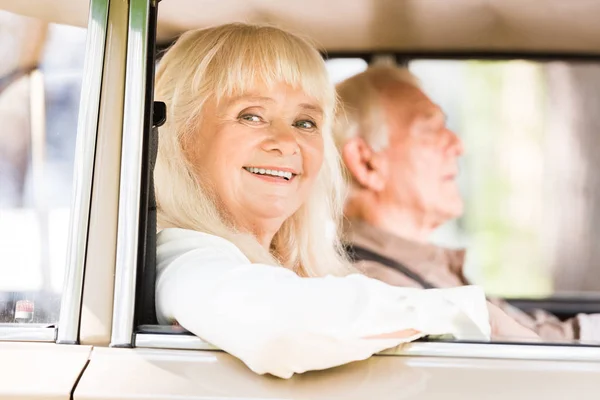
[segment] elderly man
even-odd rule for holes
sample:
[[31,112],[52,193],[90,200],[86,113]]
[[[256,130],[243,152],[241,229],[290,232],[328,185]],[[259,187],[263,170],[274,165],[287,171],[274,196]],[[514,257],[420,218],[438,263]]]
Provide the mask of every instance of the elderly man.
[[[351,245],[349,252],[367,275],[395,285],[427,288],[469,285],[463,274],[464,250],[445,249],[428,243],[429,235],[444,222],[462,215],[463,205],[456,181],[458,170],[457,162],[464,149],[459,137],[447,128],[445,114],[419,87],[417,80],[407,69],[394,67],[372,67],[365,72],[350,78],[339,84],[337,88],[343,107],[334,130],[337,144],[343,159],[350,185],[345,211],[347,222],[345,227],[347,240]],[[581,315],[564,323],[553,316],[541,311],[528,315],[502,301],[493,301],[524,326],[533,330],[546,340],[571,339],[600,340],[600,324],[596,316]]]

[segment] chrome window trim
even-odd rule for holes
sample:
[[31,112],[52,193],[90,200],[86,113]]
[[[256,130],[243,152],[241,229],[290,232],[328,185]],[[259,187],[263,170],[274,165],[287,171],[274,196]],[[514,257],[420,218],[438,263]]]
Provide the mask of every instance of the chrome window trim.
[[57,330],[55,327],[50,327],[41,325],[19,324],[0,324],[0,342],[8,341],[31,342],[53,342],[56,340]]
[[[516,360],[562,361],[589,362],[600,362],[600,347],[592,347],[577,345],[511,344],[479,343],[418,342],[414,342],[381,352],[379,355],[388,356],[429,357],[466,358]],[[135,346],[141,348],[185,350],[221,350],[196,336],[190,335],[156,334],[146,333],[135,333]]]
[[91,0],[87,31],[86,48],[77,131],[74,167],[73,188],[73,198],[70,213],[70,221],[67,256],[65,275],[61,304],[57,342],[65,344],[74,344],[78,342],[79,323],[80,317],[85,259],[87,250],[88,231],[96,141],[105,47],[108,19],[108,12],[109,0]]
[[112,323],[116,250],[116,238],[118,217],[119,185],[122,137],[128,19],[129,6],[128,2],[112,0],[109,4],[108,27],[104,64],[103,79],[111,84],[102,84],[98,130],[95,171],[93,181],[92,201],[88,235],[88,245],[86,259],[79,334],[79,344],[109,345]]
[[590,347],[578,345],[522,344],[517,343],[513,344],[505,343],[500,344],[492,343],[455,343],[433,342],[417,342],[384,351],[380,355],[403,356],[440,357],[463,358],[480,358],[514,360],[566,361],[600,362],[600,347]]
[[143,348],[164,349],[195,350],[220,350],[219,348],[214,346],[198,337],[193,335],[181,334],[177,335],[169,334],[143,333],[135,333],[135,347]]
[[136,272],[138,257],[139,222],[142,164],[143,159],[144,123],[148,42],[148,29],[151,5],[149,0],[130,0],[126,76],[120,182],[116,256],[113,325],[110,346],[115,347],[131,347],[133,339],[133,329],[135,304]]

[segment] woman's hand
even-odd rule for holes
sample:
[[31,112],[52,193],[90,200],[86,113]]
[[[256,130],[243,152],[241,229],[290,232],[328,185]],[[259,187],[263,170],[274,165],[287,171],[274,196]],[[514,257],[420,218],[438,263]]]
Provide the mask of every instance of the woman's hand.
[[491,332],[492,340],[509,340],[514,341],[523,339],[529,341],[537,341],[541,339],[536,333],[520,324],[514,319],[509,316],[502,310],[498,307],[489,302],[487,303],[491,327]]
[[[515,341],[519,340],[530,341],[539,341],[540,337],[536,333],[520,324],[498,307],[489,302],[487,303],[491,327],[491,332],[492,340],[508,340]],[[404,339],[413,338],[421,333],[413,329],[407,329],[400,331],[366,337],[364,339]]]
[[[491,327],[492,340],[508,340],[515,341],[519,340],[530,341],[537,341],[541,339],[536,333],[520,324],[514,319],[509,316],[502,310],[498,307],[489,302],[487,303]],[[413,329],[407,329],[400,331],[366,337],[366,339],[405,339],[412,338],[421,333]]]

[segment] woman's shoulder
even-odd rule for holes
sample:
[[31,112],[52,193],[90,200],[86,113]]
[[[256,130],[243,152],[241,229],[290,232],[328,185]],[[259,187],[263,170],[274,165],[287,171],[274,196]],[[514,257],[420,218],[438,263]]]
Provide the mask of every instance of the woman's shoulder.
[[157,235],[157,257],[159,262],[168,259],[182,255],[191,251],[204,250],[209,250],[213,254],[217,253],[226,254],[247,261],[246,257],[240,250],[240,249],[231,242],[219,236],[193,230],[177,228],[167,228],[160,231]]

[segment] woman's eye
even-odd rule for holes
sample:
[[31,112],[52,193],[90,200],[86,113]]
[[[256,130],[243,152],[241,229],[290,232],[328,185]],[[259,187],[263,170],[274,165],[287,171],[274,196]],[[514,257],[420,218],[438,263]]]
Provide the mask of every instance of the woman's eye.
[[302,120],[294,123],[294,126],[301,129],[306,130],[312,130],[316,129],[316,125],[313,121],[307,120]]
[[258,123],[262,122],[262,118],[256,115],[252,114],[245,114],[239,117],[242,120],[253,123]]

